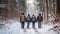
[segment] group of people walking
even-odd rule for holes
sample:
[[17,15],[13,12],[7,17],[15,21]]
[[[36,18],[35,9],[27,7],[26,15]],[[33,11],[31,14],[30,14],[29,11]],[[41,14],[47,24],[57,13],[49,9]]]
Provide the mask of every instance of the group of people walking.
[[29,29],[30,24],[32,21],[32,27],[35,28],[35,22],[38,22],[38,28],[41,28],[41,23],[43,20],[42,16],[41,15],[40,13],[37,17],[37,19],[33,13],[32,18],[29,13],[27,17],[26,17],[23,12],[21,16],[20,16],[21,28],[24,29],[25,23],[26,21],[27,23],[27,28]]

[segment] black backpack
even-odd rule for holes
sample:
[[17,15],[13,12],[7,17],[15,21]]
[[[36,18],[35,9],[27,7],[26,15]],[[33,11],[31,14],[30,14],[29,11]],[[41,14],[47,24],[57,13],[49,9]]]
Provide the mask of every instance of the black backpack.
[[42,22],[41,21],[43,20],[42,16],[38,16],[38,21]]

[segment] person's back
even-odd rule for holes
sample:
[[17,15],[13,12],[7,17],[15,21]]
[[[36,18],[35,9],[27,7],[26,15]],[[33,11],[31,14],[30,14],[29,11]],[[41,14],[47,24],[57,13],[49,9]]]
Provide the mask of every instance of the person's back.
[[31,18],[29,13],[26,19],[27,24],[27,28],[29,28],[31,22]]
[[41,15],[40,14],[37,18],[37,20],[38,22],[42,22],[43,19]]
[[25,21],[25,16],[23,15],[21,15],[20,19],[21,23],[23,21]]
[[22,29],[24,29],[25,21],[25,16],[23,12],[21,16],[20,15],[20,20]]
[[41,28],[41,23],[43,20],[42,16],[41,15],[40,13],[39,16],[37,18],[38,24],[38,28]]
[[32,18],[32,22],[35,22],[36,20],[36,18],[33,14]]
[[31,21],[31,17],[29,16],[27,16],[26,21],[29,22]]
[[32,27],[35,28],[35,26],[36,18],[34,14],[33,13],[32,20]]

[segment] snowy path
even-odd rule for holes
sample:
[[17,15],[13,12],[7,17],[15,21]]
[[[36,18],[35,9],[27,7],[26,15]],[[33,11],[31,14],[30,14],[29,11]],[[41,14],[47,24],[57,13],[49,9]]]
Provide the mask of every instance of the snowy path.
[[58,33],[52,30],[48,30],[54,26],[52,25],[50,25],[42,24],[42,28],[40,29],[39,30],[37,26],[38,24],[36,22],[36,29],[32,29],[32,25],[30,23],[30,29],[27,29],[26,25],[28,24],[26,23],[25,22],[26,26],[25,24],[25,29],[21,29],[21,24],[18,22],[16,21],[14,22],[10,25],[9,26],[7,25],[9,27],[2,29],[0,29],[0,34],[56,34]]

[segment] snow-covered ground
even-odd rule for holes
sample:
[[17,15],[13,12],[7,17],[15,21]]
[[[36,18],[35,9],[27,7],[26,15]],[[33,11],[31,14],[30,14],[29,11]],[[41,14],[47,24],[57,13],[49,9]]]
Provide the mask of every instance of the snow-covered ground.
[[27,29],[26,25],[27,27],[27,23],[25,23],[25,29],[21,29],[21,23],[18,21],[10,20],[10,22],[6,24],[5,23],[5,27],[1,29],[0,30],[0,34],[58,34],[58,32],[52,30],[48,30],[50,29],[54,26],[51,24],[52,25],[48,24],[42,24],[42,28],[40,29],[36,26],[38,26],[37,22],[35,25],[36,29],[33,29],[32,27],[32,23],[30,23],[30,29]]

